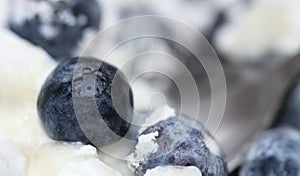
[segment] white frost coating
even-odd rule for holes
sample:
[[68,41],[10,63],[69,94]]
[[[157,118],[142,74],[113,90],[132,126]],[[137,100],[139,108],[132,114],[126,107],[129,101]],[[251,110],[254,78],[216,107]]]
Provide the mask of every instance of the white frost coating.
[[40,26],[39,30],[43,36],[44,36],[48,39],[49,39],[53,38],[57,36],[59,32],[56,28],[52,27],[53,26],[43,24],[43,25]]
[[176,110],[173,108],[167,105],[160,107],[155,110],[150,116],[146,117],[145,121],[139,131],[139,134],[141,134],[146,128],[155,124],[159,122],[160,121],[165,120],[169,118],[177,116],[176,115]]
[[23,0],[13,0],[11,4],[11,16],[10,14],[11,21],[12,21],[16,24],[20,25],[24,23],[26,20],[34,18],[36,14],[40,15],[41,19],[39,19],[45,23],[49,23],[52,18],[53,12],[54,14],[52,6],[48,3],[44,1]]
[[25,176],[26,159],[21,150],[19,149],[18,144],[17,144],[9,139],[1,137],[0,138],[0,175],[3,176]]
[[[13,0],[12,7],[12,13],[10,16],[11,20],[14,24],[21,25],[27,20],[29,20],[33,18],[35,18],[35,14],[39,16],[41,21],[42,21],[40,29],[39,29],[41,33],[45,38],[50,39],[56,37],[59,33],[61,31],[58,31],[56,26],[52,24],[53,19],[55,18],[59,18],[60,21],[70,26],[74,26],[78,24],[81,25],[85,25],[87,22],[87,17],[82,15],[77,18],[73,14],[70,9],[65,9],[59,13],[58,12],[58,17],[55,16],[55,14],[54,10],[55,10],[54,6],[52,6],[50,2],[43,1],[27,0]],[[54,1],[51,3],[57,3],[59,2]]]
[[77,163],[75,162],[71,162],[64,167],[64,168],[59,171],[58,176],[121,176],[121,174],[106,165],[98,159],[88,159],[90,160],[82,161]]
[[166,166],[159,166],[153,169],[147,170],[145,176],[202,176],[202,174],[200,170],[196,167],[192,166],[186,167]]
[[137,153],[140,154],[137,156],[145,157],[152,153],[154,153],[158,151],[158,145],[159,144],[155,143],[156,138],[159,134],[157,130],[156,132],[151,133],[143,135],[142,135],[138,138],[138,142],[135,148]]
[[260,59],[265,55],[272,53],[286,56],[290,56],[298,53],[300,49],[300,20],[299,22],[300,14],[299,8],[300,6],[300,0],[257,0],[253,5],[242,11],[243,14],[238,14],[239,18],[233,18],[231,23],[227,24],[220,29],[216,37],[216,44],[220,51],[237,61],[243,61],[239,58],[246,58],[253,61]]
[[62,21],[70,26],[75,26],[77,23],[77,19],[73,16],[71,11],[69,10],[64,10],[66,11],[62,11],[60,14],[60,18]]
[[158,151],[158,145],[155,141],[159,134],[158,131],[155,132],[139,136],[137,145],[135,147],[135,151],[130,156],[129,154],[128,161],[129,167],[132,171],[133,170],[139,166],[139,164],[141,161],[145,161],[149,155]]
[[29,1],[23,0],[13,0],[11,6],[11,8],[13,8],[9,17],[10,17],[10,20],[14,22],[16,24],[22,24],[28,19],[33,18],[34,14],[31,7],[30,9],[30,6],[33,4]]

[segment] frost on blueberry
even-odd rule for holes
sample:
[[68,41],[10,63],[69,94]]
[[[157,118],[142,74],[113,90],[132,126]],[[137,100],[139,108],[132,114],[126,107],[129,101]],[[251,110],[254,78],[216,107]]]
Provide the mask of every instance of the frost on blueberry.
[[[115,67],[99,60],[91,58],[71,58],[60,63],[47,79],[42,88],[38,98],[38,112],[43,126],[49,137],[55,140],[71,142],[81,142],[87,144],[93,144],[100,147],[113,143],[126,134],[129,128],[133,113],[132,107],[133,103],[132,93],[130,87],[123,74],[118,71]],[[114,79],[117,83],[115,83],[117,92],[116,95],[112,96],[113,84]]]
[[270,131],[257,140],[249,152],[246,162],[241,172],[241,176],[300,176],[300,136],[297,131],[291,129],[285,128],[279,128]]
[[9,24],[10,29],[21,37],[36,45],[40,46],[56,59],[62,59],[72,57],[79,43],[88,32],[99,30],[101,14],[99,5],[97,0],[14,0],[12,4]]
[[137,145],[135,146],[135,150],[128,158],[128,162],[129,166],[135,174],[137,176],[143,176],[148,170],[153,169],[159,166],[195,166],[201,171],[203,176],[226,176],[227,174],[226,165],[220,156],[212,152],[206,144],[209,135],[205,130],[201,124],[190,118],[184,115],[177,115],[175,116],[161,121],[143,131],[141,135],[139,136]]

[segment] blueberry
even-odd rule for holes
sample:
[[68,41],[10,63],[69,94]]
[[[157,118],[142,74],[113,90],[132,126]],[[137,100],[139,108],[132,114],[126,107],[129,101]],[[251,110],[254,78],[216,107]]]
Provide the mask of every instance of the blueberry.
[[246,163],[242,169],[240,175],[243,176],[300,176],[300,137],[299,132],[288,128],[278,128],[270,131],[265,134],[256,141],[248,154]]
[[58,60],[71,57],[77,48],[80,41],[84,38],[84,34],[89,31],[94,31],[99,30],[101,14],[99,5],[97,0],[60,0],[56,1],[50,0],[16,0],[12,5],[12,10],[9,21],[9,26],[11,30],[23,38],[36,45],[40,46],[53,57]]
[[[152,126],[147,128],[140,136],[134,152],[130,156],[128,161],[129,165],[137,176],[143,176],[147,170],[155,168],[159,166],[194,166],[200,169],[203,176],[227,176],[226,164],[219,155],[215,154],[208,146],[206,142],[207,138],[209,135],[205,130],[201,124],[190,118],[184,115],[178,115],[164,120],[163,120]],[[149,137],[153,143],[146,143],[144,149],[147,149],[146,155],[142,150],[138,151],[143,141],[145,142],[145,137]],[[149,150],[149,148],[153,148],[153,150]]]
[[131,89],[123,74],[113,66],[109,64],[93,58],[71,58],[60,63],[47,79],[42,88],[38,98],[38,113],[44,128],[49,137],[55,140],[71,142],[81,142],[87,144],[92,144],[101,147],[113,143],[126,134],[129,128],[133,113],[133,101]]

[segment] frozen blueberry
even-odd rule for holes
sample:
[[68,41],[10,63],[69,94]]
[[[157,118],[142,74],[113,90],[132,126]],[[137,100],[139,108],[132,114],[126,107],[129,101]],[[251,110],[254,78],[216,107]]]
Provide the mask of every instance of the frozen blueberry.
[[82,142],[86,144],[92,144],[100,147],[106,145],[113,143],[125,135],[128,131],[133,114],[133,102],[131,89],[123,74],[111,65],[92,58],[71,58],[60,63],[47,79],[42,88],[38,98],[38,112],[43,126],[49,137],[55,140],[71,142]]
[[178,115],[164,120],[163,120],[145,130],[139,137],[137,145],[135,146],[135,150],[129,157],[128,161],[129,165],[135,174],[137,176],[144,176],[148,169],[153,169],[159,166],[195,166],[201,171],[203,176],[227,176],[226,164],[219,155],[212,150],[211,146],[206,144],[215,145],[214,141],[207,139],[212,139],[208,133],[205,130],[201,124],[190,118],[184,115]]
[[97,0],[20,0],[15,0],[12,4],[11,13],[9,21],[9,25],[10,29],[23,38],[36,45],[40,46],[52,56],[57,59],[62,59],[71,57],[77,48],[80,41],[91,31],[97,31],[100,25],[100,17],[101,19],[100,7]]
[[286,128],[278,128],[270,131],[265,134],[256,141],[251,149],[248,154],[246,163],[242,169],[240,175],[243,176],[300,176],[300,136],[298,132],[294,130]]

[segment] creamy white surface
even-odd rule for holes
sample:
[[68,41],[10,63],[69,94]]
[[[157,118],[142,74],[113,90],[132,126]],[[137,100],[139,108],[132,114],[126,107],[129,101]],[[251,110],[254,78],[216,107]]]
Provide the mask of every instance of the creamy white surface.
[[5,29],[0,29],[0,39],[3,43],[0,47],[0,80],[1,84],[0,89],[0,121],[4,122],[6,123],[0,123],[0,134],[9,137],[17,142],[28,155],[33,150],[42,143],[48,140],[40,126],[36,108],[36,102],[39,90],[46,77],[56,65],[45,52],[41,49],[32,45],[16,36],[11,32]]
[[74,162],[71,162],[65,166],[64,167],[64,168],[60,170],[58,176],[103,176],[121,176],[121,174],[109,167],[102,162],[98,159],[87,159],[89,160],[78,162],[79,163]]
[[0,82],[2,83],[0,89],[0,103],[10,104],[14,105],[26,102],[35,102],[40,88],[45,79],[48,75],[54,68],[56,64],[43,50],[20,38],[15,35],[7,29],[0,29],[0,39],[2,43],[0,46],[1,51],[0,54]]
[[186,167],[166,166],[159,166],[153,169],[147,170],[145,176],[202,176],[202,174],[200,170],[196,167],[192,166]]
[[23,176],[27,175],[25,174],[27,163],[27,159],[16,142],[8,138],[2,137],[0,137],[0,175],[3,176]]
[[8,2],[11,0],[1,0],[0,3],[0,28],[1,28],[6,25],[8,13],[8,8],[9,10],[8,6]]
[[300,20],[299,22],[300,14],[299,8],[300,6],[300,1],[296,0],[256,0],[253,5],[247,6],[241,4],[233,9],[231,13],[230,22],[223,26],[219,31],[216,37],[216,43],[219,50],[229,56],[229,59],[232,59],[236,61],[246,61],[240,58],[245,58],[249,61],[255,61],[270,53],[286,56],[291,56],[297,54],[300,49]]
[[111,168],[102,162],[98,157],[97,151],[94,147],[86,145],[82,145],[79,143],[73,145],[61,143],[47,143],[42,146],[34,155],[28,171],[28,176],[82,176],[93,176],[102,175],[121,176],[121,174]]

